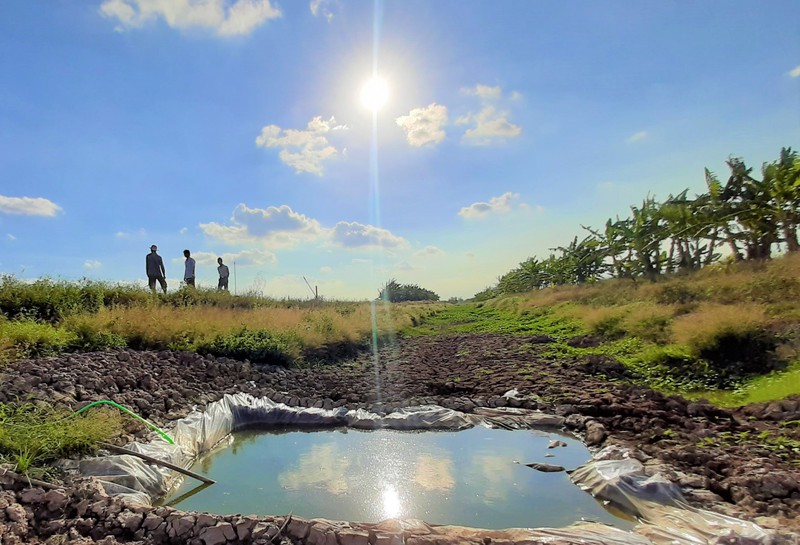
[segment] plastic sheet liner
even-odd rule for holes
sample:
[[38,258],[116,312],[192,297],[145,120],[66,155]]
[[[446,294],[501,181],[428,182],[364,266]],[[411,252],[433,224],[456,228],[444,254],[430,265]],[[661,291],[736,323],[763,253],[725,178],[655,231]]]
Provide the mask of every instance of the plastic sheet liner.
[[648,539],[601,523],[579,522],[563,528],[514,529],[494,530],[479,529],[457,526],[431,526],[422,521],[414,519],[393,519],[370,526],[375,533],[423,535],[426,539],[424,543],[440,543],[444,544],[455,543],[486,543],[488,539],[495,543],[522,545],[567,544],[594,545],[653,545]]
[[79,470],[82,475],[95,477],[101,484],[108,495],[125,495],[127,500],[150,505],[152,497],[156,497],[163,492],[166,482],[165,475],[153,467],[145,463],[141,459],[128,455],[115,455],[88,459],[80,462]]
[[647,536],[655,545],[669,545],[673,543],[691,543],[715,545],[754,545],[771,543],[773,539],[770,533],[753,523],[706,510],[697,509],[688,505],[670,506],[644,502],[641,508],[645,513],[646,523],[636,528],[637,533]]
[[[772,534],[753,523],[705,510],[693,508],[687,504],[678,486],[659,474],[648,477],[641,462],[632,458],[614,459],[600,459],[596,458],[573,471],[570,476],[573,482],[596,497],[610,502],[644,521],[633,530],[658,545],[688,544],[762,544],[766,545],[773,541]],[[606,458],[616,455],[602,450],[597,457]]]
[[[386,521],[373,527],[377,530],[390,531],[389,526],[421,523],[425,528],[404,528],[399,530],[443,535],[448,540],[463,534],[464,543],[483,543],[483,537],[520,544],[649,545],[771,545],[772,535],[754,524],[708,511],[691,508],[686,504],[678,486],[659,475],[648,476],[640,462],[627,457],[627,452],[617,447],[603,449],[589,462],[570,473],[573,482],[596,497],[611,502],[639,518],[643,522],[630,533],[597,523],[582,523],[559,529],[542,529],[482,530],[451,526],[434,528],[420,521]],[[293,428],[314,428],[342,426],[364,429],[418,429],[459,430],[478,425],[516,429],[563,426],[564,418],[523,409],[479,408],[471,415],[435,406],[414,407],[383,414],[360,410],[306,408],[290,407],[266,398],[258,398],[242,393],[224,397],[208,406],[204,412],[195,411],[168,430],[176,445],[171,445],[161,440],[125,445],[128,449],[185,467],[237,430],[254,427]],[[149,503],[164,496],[183,476],[128,455],[117,455],[83,460],[80,465],[80,473],[97,477],[108,494],[121,495],[136,503]]]
[[575,469],[570,476],[571,480],[581,488],[589,492],[594,496],[611,502],[625,511],[635,516],[643,516],[640,507],[644,501],[650,501],[655,503],[673,505],[683,502],[683,497],[679,487],[660,475],[650,476],[646,475],[643,464],[635,459],[623,459],[621,460],[594,460]]

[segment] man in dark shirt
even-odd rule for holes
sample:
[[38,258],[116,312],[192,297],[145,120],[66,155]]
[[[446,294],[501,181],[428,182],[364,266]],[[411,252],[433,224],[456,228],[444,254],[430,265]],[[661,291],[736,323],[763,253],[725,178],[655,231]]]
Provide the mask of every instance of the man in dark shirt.
[[223,260],[220,256],[217,261],[218,263],[218,269],[219,277],[218,286],[218,290],[228,290],[229,276],[229,268],[223,264]]
[[157,254],[157,245],[151,245],[151,253],[146,256],[146,271],[148,278],[149,288],[155,293],[156,287],[156,281],[158,281],[165,295],[167,291],[167,284],[165,278],[165,270],[162,258],[161,256]]

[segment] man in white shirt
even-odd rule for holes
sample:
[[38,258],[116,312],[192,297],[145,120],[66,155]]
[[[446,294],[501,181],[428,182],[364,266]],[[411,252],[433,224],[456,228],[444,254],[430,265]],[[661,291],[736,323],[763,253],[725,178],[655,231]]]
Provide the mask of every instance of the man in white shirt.
[[228,290],[229,274],[229,268],[223,264],[223,260],[220,256],[217,261],[218,263],[218,269],[219,277],[218,286],[218,290]]
[[190,257],[190,252],[187,248],[183,253],[185,257],[185,266],[184,281],[187,286],[195,287],[195,260]]

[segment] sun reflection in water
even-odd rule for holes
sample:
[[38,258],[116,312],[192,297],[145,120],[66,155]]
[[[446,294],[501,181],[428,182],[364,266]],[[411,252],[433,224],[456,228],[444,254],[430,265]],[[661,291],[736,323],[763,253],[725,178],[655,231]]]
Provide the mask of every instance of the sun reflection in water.
[[387,485],[382,492],[383,508],[383,514],[384,518],[396,518],[400,516],[402,508],[400,497],[396,489],[393,485]]

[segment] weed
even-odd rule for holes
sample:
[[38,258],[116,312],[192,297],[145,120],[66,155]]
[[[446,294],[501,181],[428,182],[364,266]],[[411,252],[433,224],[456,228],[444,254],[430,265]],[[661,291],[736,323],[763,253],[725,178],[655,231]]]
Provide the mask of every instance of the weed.
[[100,409],[87,414],[72,416],[67,411],[56,409],[45,403],[33,403],[0,404],[0,455],[14,465],[16,471],[29,474],[33,471],[40,476],[45,470],[45,464],[58,458],[92,451],[97,441],[102,441],[119,434],[122,429],[122,418],[117,412],[110,409]]

